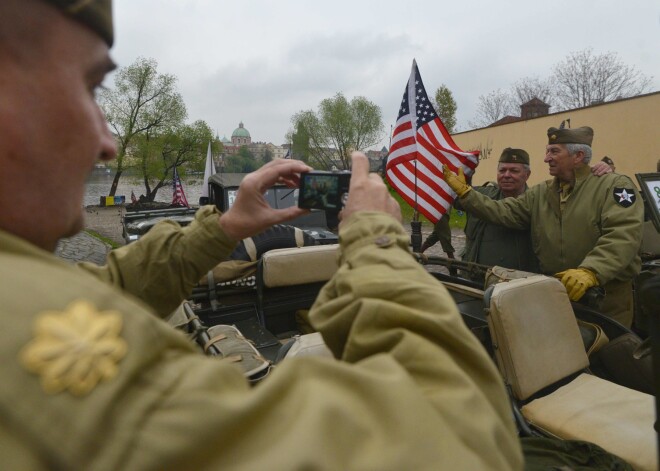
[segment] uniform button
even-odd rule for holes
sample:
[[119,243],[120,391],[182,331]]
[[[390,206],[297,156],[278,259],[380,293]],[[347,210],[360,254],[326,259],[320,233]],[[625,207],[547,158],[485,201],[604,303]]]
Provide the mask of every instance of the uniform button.
[[380,237],[379,237],[374,241],[376,245],[380,247],[384,247],[390,245],[391,243],[391,241],[389,237],[387,236],[382,236]]

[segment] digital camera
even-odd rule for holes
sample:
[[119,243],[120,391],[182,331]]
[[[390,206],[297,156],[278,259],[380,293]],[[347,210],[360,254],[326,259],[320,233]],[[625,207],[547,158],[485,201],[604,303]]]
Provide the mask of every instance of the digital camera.
[[346,202],[350,181],[351,171],[312,171],[301,174],[300,186],[298,204],[299,208],[325,210],[330,211],[339,212]]

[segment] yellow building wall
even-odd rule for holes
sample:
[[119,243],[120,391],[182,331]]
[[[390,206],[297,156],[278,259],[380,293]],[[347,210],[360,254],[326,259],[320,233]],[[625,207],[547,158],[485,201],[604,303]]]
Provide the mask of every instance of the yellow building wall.
[[495,181],[498,158],[505,147],[522,148],[530,154],[531,175],[528,184],[533,185],[550,178],[547,165],[543,162],[547,140],[547,129],[552,126],[558,127],[563,120],[570,119],[570,128],[589,126],[594,129],[592,164],[607,155],[614,161],[617,173],[628,175],[637,184],[635,173],[655,172],[660,158],[660,92],[654,93],[588,107],[556,113],[541,117],[498,126],[484,128],[456,134],[452,136],[458,146],[464,150],[482,149],[482,157],[472,183],[479,186],[487,181]]

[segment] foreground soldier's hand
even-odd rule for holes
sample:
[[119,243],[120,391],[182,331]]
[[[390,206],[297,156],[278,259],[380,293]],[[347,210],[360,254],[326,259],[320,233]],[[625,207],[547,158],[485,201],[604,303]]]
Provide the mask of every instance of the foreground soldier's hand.
[[585,268],[578,268],[576,269],[571,269],[560,272],[555,275],[565,286],[570,299],[573,301],[579,301],[588,289],[599,284],[594,273],[590,270]]
[[396,201],[389,193],[386,186],[380,177],[374,173],[369,173],[369,162],[366,156],[361,152],[354,152],[351,154],[352,164],[352,172],[348,200],[344,208],[340,214],[340,220],[344,221],[353,214],[360,211],[378,211],[387,213],[391,215],[400,222],[402,220],[400,207]]
[[282,183],[292,188],[298,187],[300,173],[311,170],[311,168],[302,162],[296,160],[282,159],[277,159],[268,163],[256,171],[246,175],[240,185],[236,199],[231,208],[220,217],[220,226],[227,235],[237,241],[258,234],[272,225],[285,222],[310,211],[295,206],[281,209],[273,209],[264,198],[264,194],[273,184]]
[[459,167],[458,174],[453,173],[446,165],[443,165],[443,172],[444,178],[446,182],[450,187],[458,196],[458,197],[462,197],[469,192],[472,188],[467,184],[462,168]]

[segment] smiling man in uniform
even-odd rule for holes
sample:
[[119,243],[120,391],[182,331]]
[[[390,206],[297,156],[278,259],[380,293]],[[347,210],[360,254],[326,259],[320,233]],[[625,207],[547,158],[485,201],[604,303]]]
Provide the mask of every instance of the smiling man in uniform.
[[[465,228],[466,244],[462,260],[490,266],[496,265],[518,270],[533,272],[538,272],[538,263],[532,247],[529,229],[520,230],[508,228],[498,224],[494,224],[481,219],[468,210]],[[497,186],[489,185],[473,188],[478,192],[494,200],[521,196],[527,189],[527,181],[531,173],[529,162],[529,155],[524,149],[505,148],[500,157],[497,170]],[[464,209],[458,199],[455,204],[457,208]],[[483,275],[478,275],[476,279],[483,282]]]

